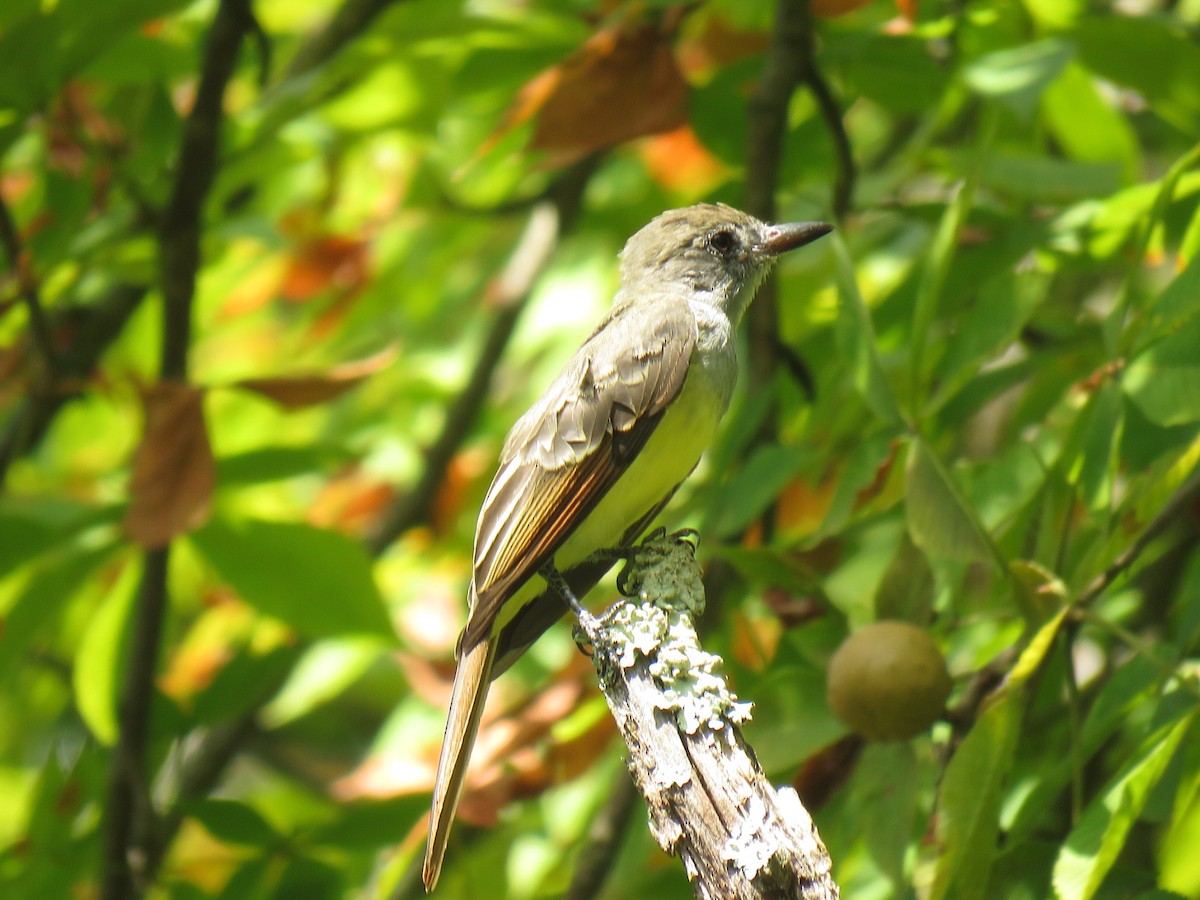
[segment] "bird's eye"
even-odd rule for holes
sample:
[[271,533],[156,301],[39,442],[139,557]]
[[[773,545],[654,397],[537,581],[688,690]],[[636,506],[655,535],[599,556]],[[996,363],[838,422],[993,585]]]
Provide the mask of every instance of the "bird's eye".
[[708,242],[711,249],[721,255],[727,255],[734,250],[737,242],[733,232],[726,230],[720,230],[711,235]]

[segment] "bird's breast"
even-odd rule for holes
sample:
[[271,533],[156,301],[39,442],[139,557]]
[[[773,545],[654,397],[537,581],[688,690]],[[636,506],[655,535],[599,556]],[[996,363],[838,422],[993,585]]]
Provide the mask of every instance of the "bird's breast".
[[567,568],[598,550],[616,545],[626,530],[649,511],[690,474],[713,439],[719,422],[728,404],[733,375],[722,362],[699,352],[693,355],[682,390],[663,414],[662,419],[640,452],[626,471],[556,555],[556,564],[560,569]]

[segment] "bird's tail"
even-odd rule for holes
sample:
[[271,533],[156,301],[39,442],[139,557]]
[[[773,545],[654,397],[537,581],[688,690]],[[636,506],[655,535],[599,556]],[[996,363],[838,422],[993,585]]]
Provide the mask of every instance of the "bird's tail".
[[464,784],[465,776],[488,690],[496,643],[494,635],[476,643],[462,654],[457,665],[433,794],[430,824],[423,870],[424,885],[427,891],[432,891],[440,875],[449,834]]

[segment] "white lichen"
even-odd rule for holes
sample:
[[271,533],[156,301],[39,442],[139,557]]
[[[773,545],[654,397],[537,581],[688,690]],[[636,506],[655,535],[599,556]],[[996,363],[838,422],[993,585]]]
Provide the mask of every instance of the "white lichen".
[[723,858],[732,863],[748,879],[753,880],[770,865],[773,849],[763,836],[767,823],[768,811],[764,803],[758,797],[751,797],[744,815],[737,823],[734,829],[727,839],[723,848]]
[[694,545],[675,536],[649,540],[639,546],[622,579],[636,590],[636,600],[617,604],[604,618],[606,639],[612,642],[622,669],[632,667],[639,658],[655,658],[648,670],[663,689],[659,707],[675,713],[678,726],[689,735],[704,727],[718,731],[730,722],[740,724],[749,720],[752,704],[740,701],[728,687],[721,672],[722,659],[701,649],[692,619],[704,610],[705,601],[700,569],[694,557]]

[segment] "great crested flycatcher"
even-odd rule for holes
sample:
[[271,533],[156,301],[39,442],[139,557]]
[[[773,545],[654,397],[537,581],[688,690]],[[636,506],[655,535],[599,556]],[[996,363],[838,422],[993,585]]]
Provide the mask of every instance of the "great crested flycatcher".
[[[491,677],[521,653],[565,610],[570,591],[583,595],[611,564],[588,558],[598,550],[630,543],[647,527],[699,461],[730,401],[737,375],[735,329],[777,255],[826,235],[833,227],[823,223],[769,225],[726,205],[701,204],[663,213],[631,237],[621,254],[620,286],[612,308],[541,397],[511,428],[477,522],[468,620],[463,631],[434,792],[423,876],[427,891],[436,884]],[[552,582],[549,590],[539,591],[538,573]]]

